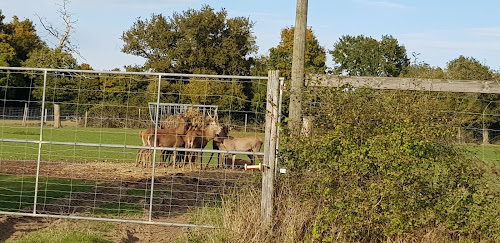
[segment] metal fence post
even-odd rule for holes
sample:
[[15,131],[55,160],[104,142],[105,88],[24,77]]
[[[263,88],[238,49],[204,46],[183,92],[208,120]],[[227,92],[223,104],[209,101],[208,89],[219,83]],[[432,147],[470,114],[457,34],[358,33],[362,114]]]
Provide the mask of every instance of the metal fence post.
[[262,181],[262,191],[261,208],[262,224],[266,230],[271,226],[272,212],[273,208],[274,176],[276,152],[277,129],[278,115],[278,107],[279,99],[278,94],[280,78],[279,77],[279,71],[275,70],[273,71],[269,71],[268,76],[266,114],[266,127],[265,134],[266,134],[264,146],[265,146],[264,157],[264,165]]
[[150,199],[149,218],[149,222],[153,221],[152,220],[153,201],[154,191],[155,168],[156,162],[156,158],[157,136],[159,120],[159,108],[161,93],[161,81],[162,77],[160,74],[158,77],[157,103],[155,113],[156,113],[155,122],[155,133],[154,137],[153,150],[152,169],[151,188]]
[[36,214],[37,204],[38,188],[39,182],[39,178],[41,159],[41,153],[43,137],[44,118],[45,106],[46,83],[47,77],[47,70],[45,70],[44,73],[44,77],[42,95],[42,109],[40,130],[40,134],[38,146],[37,164],[36,177],[35,186],[34,199],[33,214]]

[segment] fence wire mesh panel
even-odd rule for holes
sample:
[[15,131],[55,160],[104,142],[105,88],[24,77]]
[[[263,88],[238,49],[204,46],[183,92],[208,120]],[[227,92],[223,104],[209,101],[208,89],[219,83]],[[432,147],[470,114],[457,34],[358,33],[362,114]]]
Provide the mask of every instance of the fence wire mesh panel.
[[106,220],[114,220],[181,225],[215,225],[214,221],[204,221],[202,216],[220,211],[224,197],[236,193],[239,184],[260,176],[260,172],[242,170],[244,164],[262,163],[266,98],[267,77],[257,77],[111,72],[0,67],[1,124],[0,129],[0,214],[41,215]]
[[[387,136],[386,132],[392,131],[403,138],[411,133],[414,140],[422,134],[427,142],[445,144],[468,156],[476,157],[487,162],[495,169],[496,163],[500,161],[500,98],[500,89],[486,89],[483,83],[492,81],[460,81],[405,79],[401,79],[398,86],[398,79],[361,77],[347,78],[330,77],[325,76],[321,78],[314,78],[306,88],[304,95],[304,126],[303,130],[311,132],[311,136],[327,133],[334,131],[352,132],[363,143],[370,143],[370,140]],[[405,141],[401,141],[400,145],[403,146]],[[329,83],[324,80],[334,80]],[[434,87],[433,82],[439,84]]]

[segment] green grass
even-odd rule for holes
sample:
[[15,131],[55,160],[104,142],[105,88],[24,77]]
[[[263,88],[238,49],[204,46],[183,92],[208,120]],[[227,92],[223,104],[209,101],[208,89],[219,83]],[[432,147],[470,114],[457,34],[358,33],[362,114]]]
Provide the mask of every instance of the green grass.
[[[30,206],[33,206],[35,186],[35,177],[29,176],[22,176],[0,175],[0,210],[5,211],[18,211]],[[53,179],[41,178],[39,182],[37,202],[48,202],[67,196],[71,192],[78,192],[90,190],[93,186],[82,180]]]
[[[140,129],[113,129],[85,128],[67,127],[56,129],[50,127],[44,128],[43,133],[43,141],[67,142],[82,143],[105,144],[130,145],[140,145],[141,142],[138,136]],[[93,147],[86,147],[70,145],[56,145],[44,144],[42,147],[42,160],[59,161],[135,161],[136,150],[132,149]],[[0,142],[0,158],[5,159],[14,159],[37,160],[38,144],[24,143],[20,143]],[[6,139],[40,140],[40,128],[35,126],[27,127],[11,125],[0,127],[0,137]]]
[[[141,145],[141,141],[138,135],[141,129],[86,128],[71,126],[65,126],[57,129],[47,126],[43,131],[43,140],[48,141],[101,144],[130,145]],[[56,145],[42,144],[41,160],[46,161],[98,161],[121,162],[134,162],[136,158],[137,149],[110,148],[102,147],[79,146],[69,145]],[[0,142],[0,159],[7,160],[37,160],[38,150],[38,144],[34,143],[22,143]],[[40,140],[40,127],[34,125],[25,127],[3,121],[0,126],[0,137],[5,139]],[[230,136],[251,136],[256,135],[263,138],[264,134],[250,132],[246,133],[242,132],[232,131]],[[203,153],[202,161],[205,165],[209,160],[211,153]],[[249,160],[246,155],[238,155],[237,158]],[[205,149],[212,149],[212,142],[209,142]],[[211,163],[213,166],[217,163],[216,158],[212,158]]]
[[498,145],[468,145],[470,146],[465,146],[465,149],[473,153],[477,158],[482,160],[492,165],[494,164],[498,166],[500,166],[500,146]]
[[143,213],[143,209],[133,204],[123,203],[110,203],[101,206],[95,210],[94,211],[93,213],[99,215],[113,215],[117,216],[122,215],[140,215]]

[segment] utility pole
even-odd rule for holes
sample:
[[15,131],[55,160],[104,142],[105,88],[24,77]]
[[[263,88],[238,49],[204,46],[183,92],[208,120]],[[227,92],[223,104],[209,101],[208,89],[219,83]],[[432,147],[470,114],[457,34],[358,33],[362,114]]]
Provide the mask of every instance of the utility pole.
[[302,127],[302,97],[305,75],[305,56],[306,44],[307,22],[307,16],[308,0],[297,0],[296,17],[294,32],[294,40],[293,51],[291,83],[290,109],[289,113],[291,119],[289,128],[292,135],[299,135]]

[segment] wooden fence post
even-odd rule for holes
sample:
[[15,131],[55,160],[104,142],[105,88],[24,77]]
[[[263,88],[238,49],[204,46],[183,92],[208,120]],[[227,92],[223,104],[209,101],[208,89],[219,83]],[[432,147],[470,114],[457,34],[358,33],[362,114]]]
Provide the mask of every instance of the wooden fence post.
[[301,134],[307,137],[311,137],[312,133],[312,129],[313,125],[314,116],[304,116],[303,119],[302,129]]
[[88,117],[88,111],[85,111],[84,124],[85,129],[87,127]]
[[59,128],[61,127],[60,114],[60,105],[58,104],[54,104],[54,128]]
[[247,128],[248,118],[248,114],[245,114],[245,119],[244,132],[247,132]]
[[26,126],[28,114],[28,105],[26,102],[25,105],[23,112],[23,115],[22,126]]
[[292,58],[291,83],[290,98],[289,115],[290,119],[289,125],[291,134],[295,136],[300,134],[300,132],[302,121],[302,99],[305,76],[305,59],[306,45],[307,23],[308,0],[297,0],[296,15],[294,34],[293,56]]
[[279,89],[279,71],[269,71],[268,76],[267,93],[265,137],[264,150],[264,161],[262,181],[262,191],[261,208],[262,224],[265,230],[271,229],[271,223],[273,208],[274,180],[274,175],[276,152],[277,128],[278,117]]

